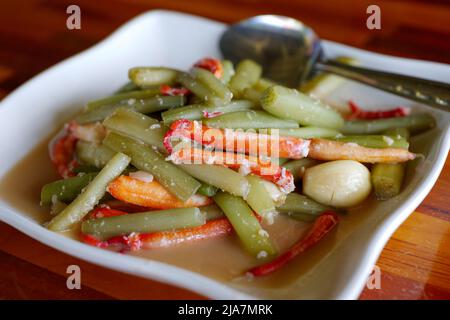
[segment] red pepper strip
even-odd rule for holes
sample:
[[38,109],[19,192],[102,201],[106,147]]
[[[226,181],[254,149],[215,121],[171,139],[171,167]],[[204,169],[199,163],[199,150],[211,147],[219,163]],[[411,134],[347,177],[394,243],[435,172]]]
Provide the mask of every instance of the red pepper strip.
[[248,171],[276,184],[283,192],[290,193],[295,189],[294,180],[292,173],[284,168],[271,163],[270,158],[268,162],[262,162],[259,158],[245,155],[228,152],[212,151],[202,149],[188,148],[174,151],[169,158],[175,163],[184,163],[188,164],[199,163],[222,165],[230,168]]
[[[188,139],[193,140],[205,146],[227,151],[232,152],[238,151],[247,154],[251,154],[270,157],[275,156],[282,158],[299,159],[306,157],[308,153],[310,141],[294,137],[279,136],[275,141],[275,136],[250,132],[235,131],[228,129],[219,129],[202,126],[200,122],[185,119],[181,119],[172,123],[169,130],[164,137],[164,145],[169,154],[173,152],[172,139]],[[274,154],[272,148],[278,147],[278,154]]]
[[405,107],[399,107],[389,110],[367,111],[362,109],[354,102],[350,100],[349,105],[351,112],[349,119],[367,119],[365,120],[378,119],[396,117],[402,117],[408,115],[410,110]]
[[314,246],[330,231],[338,224],[339,219],[336,213],[330,211],[326,211],[319,216],[314,223],[308,234],[286,252],[272,261],[262,265],[252,268],[248,272],[254,276],[264,276],[278,270],[283,266],[300,254]]
[[133,233],[127,236],[117,236],[103,241],[98,239],[91,235],[83,234],[81,236],[82,241],[90,245],[102,248],[106,248],[111,246],[115,246],[119,248],[121,252],[131,251],[135,251],[142,248],[149,249],[153,249],[173,246],[181,243],[214,238],[231,233],[233,229],[229,221],[225,218],[219,218],[221,219],[212,220],[201,226],[192,228],[188,228],[175,231],[166,231],[141,234],[137,233]]
[[221,78],[223,74],[223,69],[222,64],[219,59],[209,58],[203,58],[194,64],[194,67],[197,67],[205,69],[209,71],[214,74],[217,78]]
[[75,151],[76,143],[78,139],[72,134],[70,128],[73,124],[72,123],[65,126],[66,134],[60,138],[57,139],[52,148],[51,153],[51,159],[61,177],[66,178],[75,176],[76,174],[72,171],[75,166],[77,166],[77,163],[74,157]]
[[164,84],[160,86],[160,93],[166,96],[175,96],[180,95],[182,96],[190,94],[190,90],[186,88],[180,87],[182,88],[177,88],[166,85],[164,85]]

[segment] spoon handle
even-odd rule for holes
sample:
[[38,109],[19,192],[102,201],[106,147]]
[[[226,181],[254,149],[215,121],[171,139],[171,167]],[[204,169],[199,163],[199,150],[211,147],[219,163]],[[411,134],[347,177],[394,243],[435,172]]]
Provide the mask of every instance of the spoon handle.
[[354,80],[379,89],[414,100],[418,102],[438,108],[445,111],[450,111],[450,84],[392,73],[381,71],[372,70],[364,68],[341,63],[333,60],[322,61],[317,64],[317,69],[327,72],[333,73],[349,79]]

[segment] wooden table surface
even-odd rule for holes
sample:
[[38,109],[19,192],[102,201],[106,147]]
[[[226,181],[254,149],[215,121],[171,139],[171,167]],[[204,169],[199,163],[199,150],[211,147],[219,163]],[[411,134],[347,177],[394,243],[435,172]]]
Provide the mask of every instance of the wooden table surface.
[[[369,50],[396,55],[450,63],[450,7],[447,0],[379,0],[382,16],[382,30],[370,31],[365,27],[367,6],[373,1],[355,0],[319,1],[301,0],[205,0],[117,0],[101,1],[21,0],[0,2],[0,99],[34,75],[57,62],[96,43],[133,16],[150,9],[170,9],[200,15],[228,23],[257,14],[273,13],[293,16],[312,26],[321,37]],[[112,299],[189,299],[202,298],[197,294],[171,286],[138,278],[102,268],[79,260],[49,248],[0,222],[0,299]],[[432,191],[423,202],[395,233],[386,246],[377,263],[382,273],[381,290],[364,289],[360,299],[450,299],[450,160],[447,160],[445,167]],[[82,290],[66,290],[66,267],[70,264],[78,264],[83,271]],[[71,31],[66,28],[66,7],[71,4],[79,4],[82,14],[82,30]]]

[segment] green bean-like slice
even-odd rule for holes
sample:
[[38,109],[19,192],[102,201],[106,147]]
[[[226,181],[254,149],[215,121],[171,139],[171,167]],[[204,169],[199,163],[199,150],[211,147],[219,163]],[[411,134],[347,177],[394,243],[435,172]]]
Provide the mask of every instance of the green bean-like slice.
[[436,125],[436,120],[429,114],[423,113],[419,113],[403,117],[399,117],[373,120],[358,120],[346,121],[344,126],[341,130],[342,133],[346,135],[373,134],[377,134],[387,130],[398,128],[406,128],[413,134],[417,134],[430,129]]
[[105,119],[103,123],[105,127],[123,134],[128,135],[147,144],[155,146],[161,151],[165,151],[163,144],[163,138],[168,129],[157,120],[135,111],[125,108],[119,108],[111,116]]
[[47,184],[42,187],[41,192],[41,199],[40,203],[44,206],[49,205],[56,201],[67,202],[74,200],[89,183],[94,179],[98,172],[94,172],[92,173],[84,174],[78,176],[60,180],[55,181]]
[[248,195],[246,201],[253,210],[262,217],[265,221],[269,223],[273,223],[273,218],[276,213],[275,205],[270,194],[269,193],[262,181],[262,179],[254,175],[249,175],[247,178],[250,184],[250,190]]
[[311,167],[320,163],[320,161],[314,159],[306,158],[301,158],[303,159],[293,160],[289,161],[281,165],[286,169],[291,172],[295,179],[301,178],[303,176],[304,172],[307,168]]
[[252,109],[256,106],[253,102],[246,100],[235,100],[227,104],[222,106],[196,105],[190,105],[182,107],[170,109],[161,113],[161,116],[165,125],[169,125],[173,122],[180,119],[196,120],[200,120],[206,116],[217,114],[224,114],[233,112],[247,110]]
[[114,151],[108,147],[104,145],[91,142],[80,141],[77,142],[76,149],[76,155],[79,161],[81,161],[83,164],[93,166],[97,168],[101,168],[105,166],[108,161],[115,155]]
[[222,66],[223,72],[221,77],[221,81],[225,84],[228,84],[232,77],[235,73],[234,67],[232,62],[228,60],[222,60]]
[[344,121],[341,115],[336,111],[328,106],[323,104],[318,100],[316,100],[294,89],[290,89],[282,86],[276,85],[267,89],[264,94],[261,101],[262,107],[268,112],[280,118],[294,120],[304,126],[311,126],[338,129],[344,125]]
[[285,202],[276,209],[281,213],[286,214],[293,218],[297,220],[308,222],[315,220],[319,215],[325,211],[330,210],[336,211],[336,209],[323,205],[303,195],[296,193],[291,193],[287,195]]
[[185,201],[195,194],[202,184],[170,162],[165,160],[164,156],[150,146],[131,138],[112,131],[107,134],[103,143],[115,151],[124,153],[131,157],[131,162],[137,169],[151,173],[155,178],[161,184],[174,195],[183,201]]
[[214,199],[217,204],[222,210],[232,225],[243,245],[246,250],[253,256],[260,259],[265,259],[273,256],[276,254],[276,250],[271,242],[268,234],[261,226],[250,208],[242,198],[231,195],[225,192],[219,192],[215,195]]
[[202,68],[193,68],[191,72],[198,81],[203,84],[206,88],[214,93],[218,97],[223,100],[223,103],[226,104],[230,102],[233,96],[232,92],[228,88],[225,84],[212,73],[209,71]]
[[334,129],[329,128],[311,127],[302,127],[300,128],[286,129],[282,128],[278,131],[280,136],[291,136],[300,138],[304,139],[319,138],[333,138],[341,134],[340,132]]
[[100,239],[106,239],[120,235],[127,235],[134,232],[139,233],[148,233],[160,231],[164,231],[196,227],[205,224],[206,220],[206,215],[197,208],[178,208],[172,209],[137,213],[125,215],[86,220],[82,224],[82,232],[86,234],[90,234]]
[[138,86],[142,88],[146,88],[156,86],[163,84],[172,85],[176,82],[178,71],[173,69],[162,67],[136,67],[129,70],[129,77],[132,82]]
[[236,97],[240,96],[246,88],[249,88],[256,84],[260,78],[262,73],[262,67],[254,61],[248,59],[241,61],[237,66],[235,75],[231,79],[229,85],[230,89]]
[[217,165],[201,164],[180,164],[179,167],[195,178],[237,196],[246,197],[249,191],[249,184],[246,178],[237,172],[225,167]]
[[219,116],[204,120],[204,123],[209,127],[219,128],[242,129],[274,128],[298,128],[298,122],[291,120],[286,120],[275,117],[264,111],[252,110],[246,111],[239,111],[231,113],[224,114]]
[[138,90],[122,92],[113,95],[108,97],[97,100],[92,101],[87,103],[86,108],[87,110],[91,110],[96,109],[103,106],[111,105],[126,104],[131,103],[138,99],[145,99],[153,97],[160,93],[159,87],[145,90]]
[[105,166],[97,175],[71,203],[60,213],[49,222],[48,228],[53,231],[63,231],[68,229],[76,223],[82,220],[85,215],[94,208],[94,207],[106,193],[106,189],[108,184],[123,172],[130,162],[130,158],[122,153],[117,153]]
[[182,96],[156,96],[151,98],[141,99],[131,99],[125,104],[120,104],[104,105],[94,109],[86,111],[78,115],[75,119],[76,122],[82,124],[103,120],[115,112],[119,108],[125,107],[145,114],[166,110],[171,108],[183,106],[186,102],[186,97]]
[[400,136],[376,135],[362,135],[360,136],[347,136],[339,137],[335,138],[335,140],[343,142],[351,143],[355,143],[362,146],[370,148],[401,148],[408,149],[409,145],[408,141],[404,138]]

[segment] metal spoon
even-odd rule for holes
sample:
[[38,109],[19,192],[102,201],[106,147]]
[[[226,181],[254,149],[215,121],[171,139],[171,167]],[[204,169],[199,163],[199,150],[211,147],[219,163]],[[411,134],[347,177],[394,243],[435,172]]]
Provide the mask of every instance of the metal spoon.
[[274,15],[261,15],[240,22],[229,27],[223,34],[220,40],[220,48],[224,57],[236,63],[245,58],[253,59],[264,67],[264,76],[291,87],[297,87],[317,71],[330,72],[394,94],[402,96],[450,112],[450,84],[408,76],[354,66],[327,59],[324,56],[320,40],[313,30],[296,19]]

